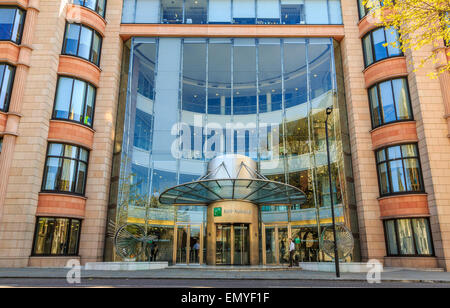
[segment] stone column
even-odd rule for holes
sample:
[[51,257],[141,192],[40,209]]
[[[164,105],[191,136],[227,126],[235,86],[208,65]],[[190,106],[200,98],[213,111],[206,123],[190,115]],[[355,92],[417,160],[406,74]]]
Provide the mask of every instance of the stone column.
[[90,152],[86,191],[87,202],[86,203],[85,218],[82,224],[79,253],[82,263],[103,261],[110,184],[117,108],[119,97],[119,89],[122,59],[123,41],[119,34],[120,29],[123,1],[108,1],[106,9],[106,17],[107,24],[102,45],[100,66],[102,70],[96,100],[94,122],[95,133],[93,150]]
[[39,1],[30,1],[30,5],[27,10],[25,23],[23,31],[19,55],[19,59],[16,68],[9,109],[5,134],[3,141],[3,145],[2,152],[0,156],[0,174],[2,178],[0,185],[0,222],[3,215],[3,209],[9,180],[10,170],[13,159],[15,146],[21,114],[25,83],[27,79],[31,56],[34,27],[38,13],[38,9]]
[[427,75],[437,67],[432,63],[427,62],[422,68],[419,64],[431,54],[433,46],[425,46],[418,50],[407,50],[406,55],[409,74],[408,78],[411,94],[411,103],[417,125],[418,144],[420,155],[425,190],[428,196],[428,205],[430,213],[430,221],[435,254],[440,267],[450,271],[450,213],[448,209],[450,202],[450,192],[448,188],[450,184],[450,175],[448,171],[450,164],[450,145],[448,121],[449,107],[449,80],[448,73],[444,74],[439,79],[432,79]]
[[359,19],[357,1],[351,0],[341,0],[342,7],[345,36],[341,42],[341,46],[348,120],[354,178],[355,196],[357,206],[358,220],[360,234],[361,254],[363,263],[369,259],[376,259],[383,263],[386,253],[383,226],[380,216],[380,209],[377,199],[379,195],[375,157],[372,148],[370,109],[364,75],[364,68],[363,49],[358,27]]

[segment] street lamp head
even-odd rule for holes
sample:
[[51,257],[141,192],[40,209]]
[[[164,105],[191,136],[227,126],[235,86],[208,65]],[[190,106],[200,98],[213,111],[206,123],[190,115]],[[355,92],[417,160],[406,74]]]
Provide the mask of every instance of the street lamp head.
[[332,113],[333,109],[333,107],[328,107],[326,110],[326,114],[329,115]]

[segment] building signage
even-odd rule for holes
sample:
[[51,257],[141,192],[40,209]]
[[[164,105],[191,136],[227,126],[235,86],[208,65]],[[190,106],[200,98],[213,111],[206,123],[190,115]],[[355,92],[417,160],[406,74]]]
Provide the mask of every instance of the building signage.
[[218,208],[214,208],[214,217],[221,217],[222,215],[222,208],[220,207],[216,207]]

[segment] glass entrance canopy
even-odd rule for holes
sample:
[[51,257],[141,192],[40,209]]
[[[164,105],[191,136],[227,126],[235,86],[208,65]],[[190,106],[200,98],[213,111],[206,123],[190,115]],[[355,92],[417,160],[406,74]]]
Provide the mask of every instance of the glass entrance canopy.
[[302,204],[306,199],[304,193],[296,187],[278,182],[261,179],[212,179],[210,180],[202,180],[173,187],[162,193],[159,199],[161,203],[165,204],[184,205],[194,204],[203,205],[207,205],[217,201],[230,200],[245,200],[256,204],[267,205],[298,204]]

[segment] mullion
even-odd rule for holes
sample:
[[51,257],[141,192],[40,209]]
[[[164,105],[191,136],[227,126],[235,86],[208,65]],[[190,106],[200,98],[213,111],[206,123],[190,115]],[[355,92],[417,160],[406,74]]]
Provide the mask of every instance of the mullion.
[[71,190],[71,192],[76,192],[76,186],[78,179],[78,171],[79,161],[80,149],[81,148],[77,147],[77,151],[76,158],[75,160],[71,158],[71,161],[75,161],[75,170],[74,179],[72,184],[73,186]]
[[68,224],[67,232],[65,241],[66,241],[64,246],[65,246],[63,253],[64,256],[68,255],[69,241],[71,230],[71,225],[72,219],[66,219]]
[[411,186],[411,190],[408,189],[407,186],[406,170],[405,167],[405,159],[403,155],[403,150],[401,146],[400,147],[400,151],[402,164],[403,172],[404,172],[403,175],[405,183],[405,192],[407,191],[413,191],[412,187]]
[[[387,29],[383,28],[384,42],[387,43],[388,43],[387,41],[386,30]],[[389,50],[386,45],[385,49],[386,49],[387,58],[391,57],[390,56]]]
[[87,98],[89,87],[90,85],[88,83],[84,83],[86,84],[84,96],[83,109],[83,111],[82,118],[80,122],[83,124],[85,124],[84,121],[85,123],[87,108],[87,104],[88,96]]
[[413,239],[415,255],[418,256],[423,254],[421,254],[419,252],[416,244],[417,236],[413,226],[413,221],[415,221],[418,219],[410,219],[411,233],[412,231]]
[[[96,31],[93,29],[88,28],[92,31],[92,33],[91,40],[89,48],[90,49],[89,56],[89,61],[93,62],[93,48],[94,36],[96,35]],[[95,64],[97,64],[96,62]]]
[[369,37],[370,35],[371,48],[373,59],[372,58],[372,63],[369,64],[372,64],[378,61],[376,58],[375,47],[374,41],[373,38],[373,32],[377,31],[376,30],[372,30],[374,31],[370,32]]
[[79,56],[79,49],[81,38],[82,28],[83,28],[82,24],[72,24],[70,25],[75,25],[79,26],[79,33],[77,43],[77,48],[76,55]]
[[67,118],[69,121],[70,119],[70,115],[72,108],[73,97],[73,93],[75,85],[75,79],[72,79],[72,81],[71,94],[69,106],[69,112]]
[[398,121],[399,121],[398,116],[397,108],[396,103],[395,93],[394,92],[392,80],[390,80],[386,82],[389,82],[392,94],[393,103],[395,114],[395,120]]
[[378,107],[380,111],[381,119],[381,125],[384,125],[385,123],[385,115],[383,105],[383,101],[381,97],[381,92],[379,86],[381,85],[379,84],[380,83],[376,84],[376,88],[378,104]]
[[[58,169],[56,180],[57,182],[56,188],[53,189],[60,192],[60,188],[61,176],[63,170],[64,164],[64,160],[63,156],[61,157],[57,157],[59,162],[61,162],[60,166]],[[64,156],[66,146],[67,145],[63,144],[62,151],[62,152]],[[53,156],[48,156],[51,157]]]
[[385,160],[386,165],[386,169],[388,177],[389,189],[389,194],[391,194],[393,193],[392,176],[391,172],[390,161],[388,157],[388,153],[387,153],[386,149],[383,149],[385,157],[386,157],[386,162]]

